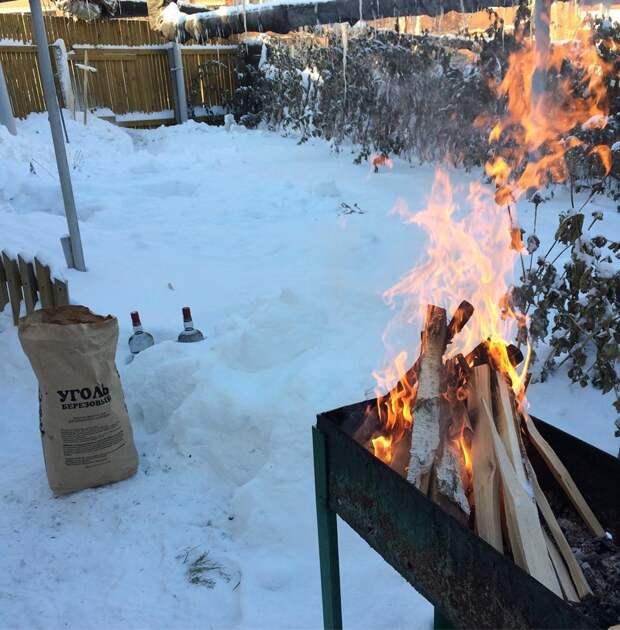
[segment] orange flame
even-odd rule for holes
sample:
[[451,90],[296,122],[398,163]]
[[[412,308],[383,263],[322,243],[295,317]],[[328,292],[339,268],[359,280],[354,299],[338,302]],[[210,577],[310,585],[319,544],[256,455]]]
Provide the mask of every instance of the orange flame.
[[[590,28],[584,27],[577,31],[575,41],[555,43],[547,54],[541,56],[529,42],[510,56],[506,76],[494,88],[498,97],[506,100],[506,113],[489,131],[489,141],[496,151],[484,168],[497,186],[495,194],[472,182],[462,204],[463,191],[453,189],[447,173],[438,168],[426,209],[414,215],[401,201],[396,208],[404,222],[424,228],[429,236],[425,262],[413,268],[384,294],[387,304],[400,309],[384,333],[386,347],[403,348],[401,341],[393,342],[401,326],[421,330],[427,303],[444,307],[450,317],[462,299],[467,299],[475,308],[474,316],[449,347],[448,356],[467,352],[484,339],[492,363],[510,382],[520,404],[525,404],[524,389],[530,355],[529,347],[524,365],[518,373],[509,360],[506,339],[514,339],[518,328],[525,325],[525,318],[513,310],[507,297],[517,259],[524,249],[520,231],[511,214],[497,208],[518,199],[527,190],[565,181],[569,174],[565,159],[567,151],[584,143],[571,132],[578,127],[589,129],[606,127],[608,109],[605,76],[609,69],[592,42]],[[389,464],[392,460],[394,447],[415,421],[413,412],[417,387],[414,376],[407,373],[409,356],[417,356],[418,352],[394,352],[385,370],[376,373],[378,410],[385,434],[372,440],[375,454]],[[589,153],[598,157],[605,174],[611,170],[611,154],[608,147],[598,144]],[[554,85],[553,89],[535,93],[535,72],[545,71]],[[471,455],[462,434],[457,438],[467,469],[471,471]],[[562,76],[559,69],[568,61],[575,71],[570,79]],[[481,118],[476,123],[485,126],[489,121]],[[615,49],[615,42],[606,42],[606,46]]]
[[463,455],[466,470],[469,475],[471,475],[473,471],[470,449],[466,445],[463,435],[459,439],[459,443],[461,451]]
[[[568,150],[584,143],[569,133],[577,128],[601,128],[607,125],[607,92],[604,77],[610,66],[599,55],[596,47],[591,40],[592,33],[589,26],[585,25],[576,32],[574,41],[554,43],[544,57],[529,43],[524,42],[523,47],[510,55],[508,69],[502,81],[497,85],[491,85],[498,97],[506,99],[506,113],[490,132],[488,138],[490,145],[500,143],[495,154],[486,165],[486,172],[498,186],[496,200],[499,205],[504,205],[517,198],[529,189],[537,189],[551,182],[564,182],[568,176],[565,155]],[[607,147],[597,146],[589,152],[599,156],[605,175],[611,170],[611,155]],[[545,71],[554,83],[553,88],[537,94],[535,73]],[[568,61],[581,78],[576,86],[573,78],[561,77],[560,70]],[[483,125],[486,120],[480,119],[476,122]]]
[[[405,222],[423,227],[428,234],[427,259],[423,264],[412,269],[384,294],[389,305],[401,304],[401,315],[407,323],[421,328],[427,303],[445,307],[450,317],[463,298],[469,300],[475,308],[474,317],[460,334],[453,340],[448,356],[471,350],[479,341],[489,338],[510,339],[515,330],[515,315],[504,298],[511,283],[517,252],[512,247],[512,226],[509,214],[497,210],[491,192],[476,182],[470,184],[465,205],[458,204],[447,172],[438,168],[427,207],[422,211],[412,215],[401,203],[398,209]],[[467,207],[472,210],[462,216]]]
[[[384,462],[390,464],[392,457],[392,446],[399,442],[405,433],[412,426],[412,407],[417,391],[417,383],[411,383],[407,376],[407,353],[403,351],[398,354],[391,365],[382,373],[377,371],[373,373],[378,385],[377,398],[377,410],[385,430],[386,434],[372,440],[375,455]],[[387,398],[380,393],[393,386],[396,381],[398,385]]]
[[[384,294],[387,304],[399,307],[399,313],[385,332],[384,341],[390,346],[391,337],[398,334],[398,324],[421,330],[427,303],[445,307],[449,318],[464,297],[475,307],[474,317],[455,338],[448,351],[448,356],[471,351],[481,340],[488,339],[489,348],[496,363],[510,377],[516,392],[522,385],[525,374],[517,372],[508,359],[504,339],[513,338],[520,321],[510,307],[506,298],[518,253],[513,245],[514,233],[509,214],[498,210],[491,191],[476,183],[470,184],[465,204],[459,204],[457,198],[459,191],[454,191],[446,171],[438,168],[426,209],[414,215],[401,202],[396,209],[406,223],[423,227],[428,235],[427,260],[407,273]],[[384,435],[372,441],[376,455],[388,464],[392,458],[392,450],[414,421],[412,412],[418,385],[407,371],[411,366],[410,356],[418,354],[401,351],[388,364],[387,370],[374,372],[378,388],[378,412],[384,428]],[[466,452],[465,444],[461,441],[461,449]]]

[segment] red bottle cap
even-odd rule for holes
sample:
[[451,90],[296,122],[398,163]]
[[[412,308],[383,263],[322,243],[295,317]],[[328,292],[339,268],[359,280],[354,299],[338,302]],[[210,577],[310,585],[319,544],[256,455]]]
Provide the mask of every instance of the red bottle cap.
[[131,316],[132,324],[135,326],[140,326],[141,324],[140,317],[138,311],[133,311],[132,313],[131,311]]
[[192,319],[190,307],[186,307],[188,306],[182,308],[183,320],[185,322],[192,321]]

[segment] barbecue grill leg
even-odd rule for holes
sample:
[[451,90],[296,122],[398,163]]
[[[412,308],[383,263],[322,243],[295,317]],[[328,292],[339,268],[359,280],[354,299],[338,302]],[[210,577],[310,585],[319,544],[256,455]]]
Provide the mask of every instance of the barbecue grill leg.
[[454,626],[449,622],[447,618],[443,616],[439,610],[435,606],[434,611],[433,630],[454,630]]
[[328,478],[325,435],[313,426],[313,445],[318,536],[321,579],[324,630],[342,630],[341,594],[340,589],[338,544],[336,513],[329,508],[328,499]]

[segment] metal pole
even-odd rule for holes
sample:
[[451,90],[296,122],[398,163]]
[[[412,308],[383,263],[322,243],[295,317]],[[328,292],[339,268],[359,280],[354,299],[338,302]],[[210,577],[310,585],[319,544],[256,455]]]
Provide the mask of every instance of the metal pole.
[[29,0],[34,38],[37,46],[37,54],[43,91],[47,109],[54,147],[70,238],[71,250],[73,257],[73,261],[67,261],[67,265],[82,271],[86,270],[77,215],[64,142],[61,120],[48,46],[40,0]]
[[535,102],[545,91],[546,76],[550,47],[550,18],[551,0],[535,0],[534,8],[535,46],[535,55],[534,74],[532,80],[532,97]]
[[6,83],[3,71],[2,65],[0,62],[0,123],[7,127],[8,131],[13,135],[17,134],[15,122],[8,93],[8,89]]
[[187,98],[186,94],[181,45],[177,42],[172,42],[172,55],[173,65],[172,69],[176,87],[177,105],[178,112],[177,115],[177,123],[185,123],[188,119]]
[[325,435],[316,428],[312,428],[313,444],[317,522],[321,579],[324,628],[328,630],[342,630],[341,598],[339,568],[338,542],[336,513],[330,510],[328,503],[328,489]]

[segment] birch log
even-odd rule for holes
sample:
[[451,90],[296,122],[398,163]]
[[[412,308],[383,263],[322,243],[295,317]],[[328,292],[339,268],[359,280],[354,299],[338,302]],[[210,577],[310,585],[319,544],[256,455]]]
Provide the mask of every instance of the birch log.
[[471,428],[464,403],[458,399],[459,372],[457,357],[446,362],[447,382],[446,395],[441,399],[440,443],[433,471],[430,497],[447,512],[464,524],[469,523],[470,507],[465,488],[470,485],[470,481],[463,450],[461,444],[461,439],[465,431]]
[[417,397],[414,409],[414,421],[412,431],[412,438],[407,479],[423,492],[428,495],[431,472],[439,444],[440,432],[441,398],[443,374],[444,374],[443,357],[447,341],[447,323],[446,310],[428,304],[422,338],[422,345],[419,369]]

